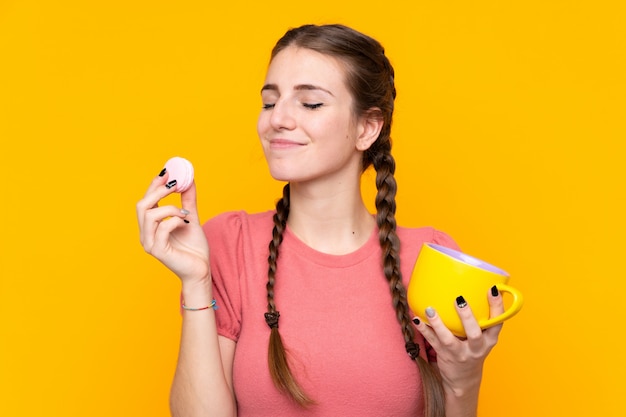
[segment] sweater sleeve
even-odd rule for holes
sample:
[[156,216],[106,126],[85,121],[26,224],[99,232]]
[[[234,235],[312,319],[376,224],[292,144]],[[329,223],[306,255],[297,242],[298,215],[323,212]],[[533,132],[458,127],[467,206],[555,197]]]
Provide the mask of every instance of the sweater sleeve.
[[240,212],[229,212],[217,216],[206,222],[203,227],[209,244],[211,273],[213,285],[213,295],[217,303],[216,318],[218,334],[233,340],[237,341],[240,335],[242,306],[241,281],[245,263],[243,245],[242,220]]

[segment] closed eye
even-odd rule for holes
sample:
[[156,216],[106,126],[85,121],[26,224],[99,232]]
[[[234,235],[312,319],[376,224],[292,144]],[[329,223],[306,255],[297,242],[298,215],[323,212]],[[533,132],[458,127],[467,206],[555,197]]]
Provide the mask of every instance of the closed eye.
[[317,109],[324,105],[322,104],[324,103],[303,103],[303,106],[309,109]]
[[262,109],[265,110],[266,110],[274,108],[275,104],[265,104],[264,102]]

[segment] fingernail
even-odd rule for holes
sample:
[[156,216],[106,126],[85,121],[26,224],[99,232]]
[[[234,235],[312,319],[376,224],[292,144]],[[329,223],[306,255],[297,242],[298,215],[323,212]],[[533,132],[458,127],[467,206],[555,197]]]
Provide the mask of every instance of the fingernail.
[[184,222],[188,224],[190,223],[190,221],[186,219],[183,219]]
[[421,323],[419,319],[420,318],[414,317],[412,321],[413,321],[415,325],[419,325]]
[[158,176],[161,177],[163,177],[164,176],[166,172],[166,168],[163,168],[160,172]]
[[456,299],[457,306],[460,308],[463,308],[467,306],[467,302],[465,300],[463,296],[458,296]]
[[185,209],[181,209],[181,213],[186,216],[186,215],[190,214],[190,211],[189,211]]
[[431,307],[427,307],[429,308],[426,308],[425,312],[427,316],[427,317],[431,318],[435,316],[435,310]]
[[491,286],[491,294],[493,297],[497,297],[499,294],[499,293],[498,289],[496,285],[495,284],[492,288]]
[[167,189],[170,189],[175,186],[177,182],[176,180],[171,180],[173,181],[170,181],[165,185]]

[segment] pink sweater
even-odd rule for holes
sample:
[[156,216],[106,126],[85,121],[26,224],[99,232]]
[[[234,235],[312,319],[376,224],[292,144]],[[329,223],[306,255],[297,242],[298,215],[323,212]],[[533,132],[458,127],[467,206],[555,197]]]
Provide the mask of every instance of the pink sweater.
[[[233,212],[217,216],[203,225],[209,242],[215,297],[219,307],[216,312],[219,334],[237,342],[233,375],[239,417],[288,416],[393,416],[414,417],[422,414],[423,400],[417,366],[407,355],[402,334],[392,306],[390,290],[381,268],[381,254],[376,231],[362,247],[353,253],[339,256],[321,253],[307,246],[287,229],[280,249],[274,301],[280,314],[280,330],[296,379],[316,404],[307,409],[297,406],[273,386],[266,361],[270,329],[263,318],[267,308],[266,290],[268,246],[273,226],[272,212],[253,214]],[[456,244],[445,234],[430,228],[397,228],[401,243],[401,268],[406,286],[422,243],[433,242],[455,248]],[[422,355],[426,355],[427,348],[422,337],[417,336]],[[430,348],[428,354],[430,360],[436,360]]]

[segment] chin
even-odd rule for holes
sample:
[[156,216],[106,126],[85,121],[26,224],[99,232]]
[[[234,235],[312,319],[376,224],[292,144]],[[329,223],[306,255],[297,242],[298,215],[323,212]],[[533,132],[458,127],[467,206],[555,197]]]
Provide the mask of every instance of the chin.
[[269,172],[273,179],[279,181],[283,181],[288,182],[300,180],[302,177],[302,170],[295,167],[293,165],[289,166],[289,164],[281,164],[275,163],[277,161],[273,161],[274,163],[268,163]]
[[300,172],[296,172],[284,170],[270,170],[270,174],[274,180],[278,181],[287,182],[301,182],[306,181],[310,178]]
[[279,173],[271,172],[270,170],[270,174],[273,179],[277,181],[288,182],[296,181],[297,179],[293,175],[289,175],[281,172]]

